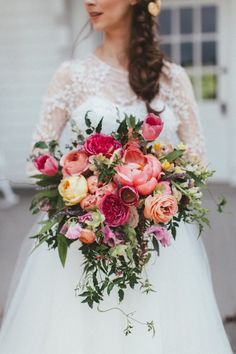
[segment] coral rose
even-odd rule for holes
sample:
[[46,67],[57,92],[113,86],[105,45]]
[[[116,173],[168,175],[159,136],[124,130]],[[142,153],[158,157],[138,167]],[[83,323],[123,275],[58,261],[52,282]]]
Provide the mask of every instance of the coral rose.
[[86,141],[84,147],[87,153],[91,155],[97,155],[101,153],[107,158],[111,157],[115,150],[122,148],[122,147],[121,143],[112,137],[104,134],[99,133],[95,133],[90,136]]
[[62,156],[60,160],[60,164],[62,167],[62,172],[64,177],[72,175],[78,175],[86,171],[87,170],[89,165],[88,156],[86,152],[82,150],[78,151],[79,150],[75,150],[69,152]]
[[171,220],[173,216],[177,213],[178,209],[178,206],[176,198],[172,195],[162,194],[157,194],[153,196],[148,196],[145,201],[144,215],[147,219],[151,219],[152,220],[156,223],[165,223]]
[[107,224],[109,226],[117,227],[126,223],[129,217],[129,207],[123,204],[122,200],[120,199],[118,195],[112,193],[104,196],[100,204],[100,209],[104,216]]
[[90,244],[94,242],[96,240],[96,236],[94,232],[92,230],[88,229],[82,229],[79,236],[80,241],[86,244]]
[[75,176],[71,176],[63,178],[58,187],[59,192],[61,196],[62,196],[65,203],[65,204],[69,206],[77,204],[84,198],[85,198],[88,192],[88,188],[86,178],[82,175],[77,175],[79,176],[73,175]]
[[152,113],[149,113],[145,118],[144,122],[142,126],[142,134],[145,140],[150,141],[152,141],[156,139],[160,134],[163,128],[163,124],[164,126],[162,119],[158,116]]
[[43,174],[49,176],[53,176],[57,173],[58,169],[58,163],[56,159],[51,155],[47,154],[43,155],[41,155],[34,159],[33,162],[34,166]]

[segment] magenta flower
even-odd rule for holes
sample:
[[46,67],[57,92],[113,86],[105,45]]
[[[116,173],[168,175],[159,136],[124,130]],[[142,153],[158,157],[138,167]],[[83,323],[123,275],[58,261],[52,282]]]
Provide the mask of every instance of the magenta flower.
[[51,155],[47,154],[43,155],[41,155],[34,159],[33,162],[35,167],[43,174],[49,176],[53,176],[57,173],[58,169],[58,163],[56,159]]
[[145,118],[144,122],[142,126],[142,134],[145,140],[150,141],[154,141],[160,134],[163,128],[164,123],[160,117],[152,113],[149,113]]
[[158,225],[154,225],[148,228],[147,229],[145,233],[148,234],[154,234],[155,238],[165,247],[170,245],[171,238],[166,228],[162,227]]
[[101,153],[108,158],[111,157],[115,150],[116,150],[123,147],[122,146],[120,142],[115,139],[111,136],[99,133],[95,133],[88,137],[84,145],[84,147],[87,153],[91,155],[97,155]]
[[110,194],[105,195],[101,201],[100,205],[100,209],[103,214],[105,217],[106,223],[110,226],[116,227],[122,225],[126,223],[128,219],[130,214],[128,206],[124,205],[122,201],[117,194],[110,193]]

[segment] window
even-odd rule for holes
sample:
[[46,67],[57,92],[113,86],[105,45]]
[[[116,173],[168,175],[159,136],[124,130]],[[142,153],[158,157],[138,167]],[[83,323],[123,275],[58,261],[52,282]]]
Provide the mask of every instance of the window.
[[197,98],[204,100],[217,100],[218,92],[218,10],[217,6],[209,5],[201,5],[193,4],[193,6],[181,6],[165,7],[162,11],[159,18],[159,23],[162,42],[161,46],[166,55],[174,61],[185,67],[193,84]]

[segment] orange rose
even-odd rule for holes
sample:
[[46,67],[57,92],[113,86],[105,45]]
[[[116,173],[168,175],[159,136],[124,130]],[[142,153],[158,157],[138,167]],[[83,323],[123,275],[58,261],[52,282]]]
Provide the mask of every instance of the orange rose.
[[82,229],[79,236],[80,241],[86,244],[90,244],[94,242],[96,240],[96,236],[94,232],[92,230],[88,229]]
[[175,214],[176,214],[178,210],[178,206],[176,198],[172,195],[162,194],[157,194],[154,196],[150,196],[146,198],[145,202],[144,215],[147,219],[151,219],[152,220],[156,223],[164,223],[170,221]]

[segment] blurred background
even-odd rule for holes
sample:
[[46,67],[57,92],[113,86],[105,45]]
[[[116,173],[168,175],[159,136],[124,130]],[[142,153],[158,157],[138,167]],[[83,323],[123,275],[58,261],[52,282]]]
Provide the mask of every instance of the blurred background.
[[[217,300],[226,329],[233,346],[236,348],[236,188],[236,101],[235,97],[236,87],[236,0],[163,0],[163,8],[159,20],[163,49],[171,59],[185,67],[193,84],[200,109],[202,123],[206,137],[209,166],[217,171],[210,187],[211,193],[205,194],[205,204],[211,211],[210,216],[212,228],[205,231],[203,237],[211,266],[213,283]],[[29,180],[25,174],[25,165],[29,151],[32,134],[39,117],[40,107],[48,83],[60,63],[71,58],[73,45],[79,32],[87,20],[82,0],[12,0],[6,1],[0,0],[0,227],[0,315],[3,313],[11,278],[22,243],[36,219],[29,211],[29,203],[34,192]],[[82,57],[93,51],[101,39],[99,34],[93,33],[87,39],[80,43],[75,52],[75,57]],[[224,194],[228,202],[223,215],[217,214],[214,199]],[[90,32],[88,27],[84,34]]]

